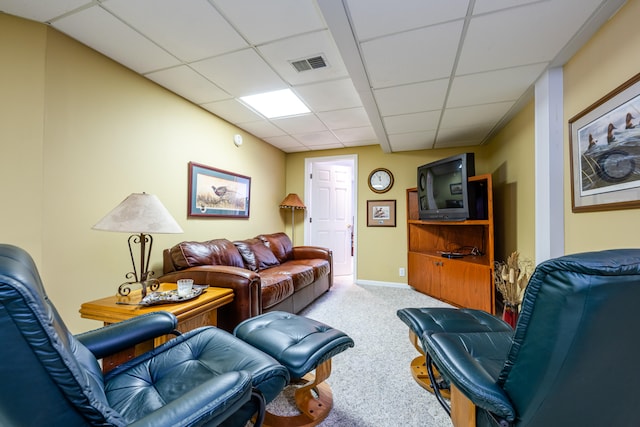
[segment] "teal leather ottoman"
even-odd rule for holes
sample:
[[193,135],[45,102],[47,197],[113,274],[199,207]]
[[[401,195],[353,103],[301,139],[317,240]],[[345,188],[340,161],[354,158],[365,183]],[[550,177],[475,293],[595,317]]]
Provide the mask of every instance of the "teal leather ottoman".
[[[333,397],[330,387],[325,381],[330,375],[332,357],[355,345],[353,340],[343,332],[317,321],[290,313],[273,311],[245,320],[234,329],[234,335],[254,347],[270,355],[288,369],[292,380],[290,384],[303,385],[295,390],[296,404],[301,413],[295,416],[289,417],[266,413],[264,426],[314,426],[321,422],[329,413],[333,405]],[[315,370],[315,375],[310,372]]]
[[[430,392],[434,393],[428,373],[426,357],[422,342],[422,337],[425,333],[430,334],[447,331],[448,332],[503,332],[514,331],[507,323],[487,312],[475,309],[435,307],[431,308],[404,308],[397,311],[397,315],[409,328],[409,339],[420,354],[411,363],[411,373],[418,384]],[[442,381],[436,371],[438,387],[443,397],[449,397],[447,387]]]

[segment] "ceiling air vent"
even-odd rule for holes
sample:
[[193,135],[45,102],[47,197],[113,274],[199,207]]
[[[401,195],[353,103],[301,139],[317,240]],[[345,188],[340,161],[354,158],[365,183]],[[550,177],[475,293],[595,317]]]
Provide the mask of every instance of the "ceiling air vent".
[[309,58],[290,62],[294,68],[299,72],[327,67],[327,63],[323,56],[317,56]]

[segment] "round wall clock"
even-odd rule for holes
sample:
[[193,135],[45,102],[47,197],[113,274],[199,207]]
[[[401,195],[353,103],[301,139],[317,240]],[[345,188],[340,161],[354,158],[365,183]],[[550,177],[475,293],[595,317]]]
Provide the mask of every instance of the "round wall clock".
[[394,182],[394,178],[392,173],[388,169],[382,168],[378,168],[373,170],[370,174],[368,178],[368,183],[369,187],[373,192],[378,193],[384,193],[390,190]]

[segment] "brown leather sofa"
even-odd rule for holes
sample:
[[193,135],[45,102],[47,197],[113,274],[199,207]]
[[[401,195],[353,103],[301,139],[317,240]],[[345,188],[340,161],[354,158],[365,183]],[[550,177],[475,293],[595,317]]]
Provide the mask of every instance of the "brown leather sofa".
[[174,282],[182,278],[192,278],[195,283],[218,287],[230,288],[234,290],[234,301],[218,310],[217,324],[221,328],[231,331],[237,324],[246,319],[270,311],[276,310],[297,313],[331,288],[333,284],[333,263],[331,249],[312,246],[292,246],[292,242],[285,233],[262,234],[254,238],[232,242],[226,239],[218,239],[201,242],[185,241],[163,251],[163,275],[158,278],[161,282]]

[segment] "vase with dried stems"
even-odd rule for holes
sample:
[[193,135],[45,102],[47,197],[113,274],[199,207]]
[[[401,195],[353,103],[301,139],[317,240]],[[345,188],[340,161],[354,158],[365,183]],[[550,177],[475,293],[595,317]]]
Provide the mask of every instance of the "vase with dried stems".
[[533,268],[533,262],[528,259],[521,259],[519,252],[515,251],[509,255],[506,262],[495,262],[495,281],[496,289],[502,294],[504,306],[502,318],[514,328],[518,318],[520,305]]

